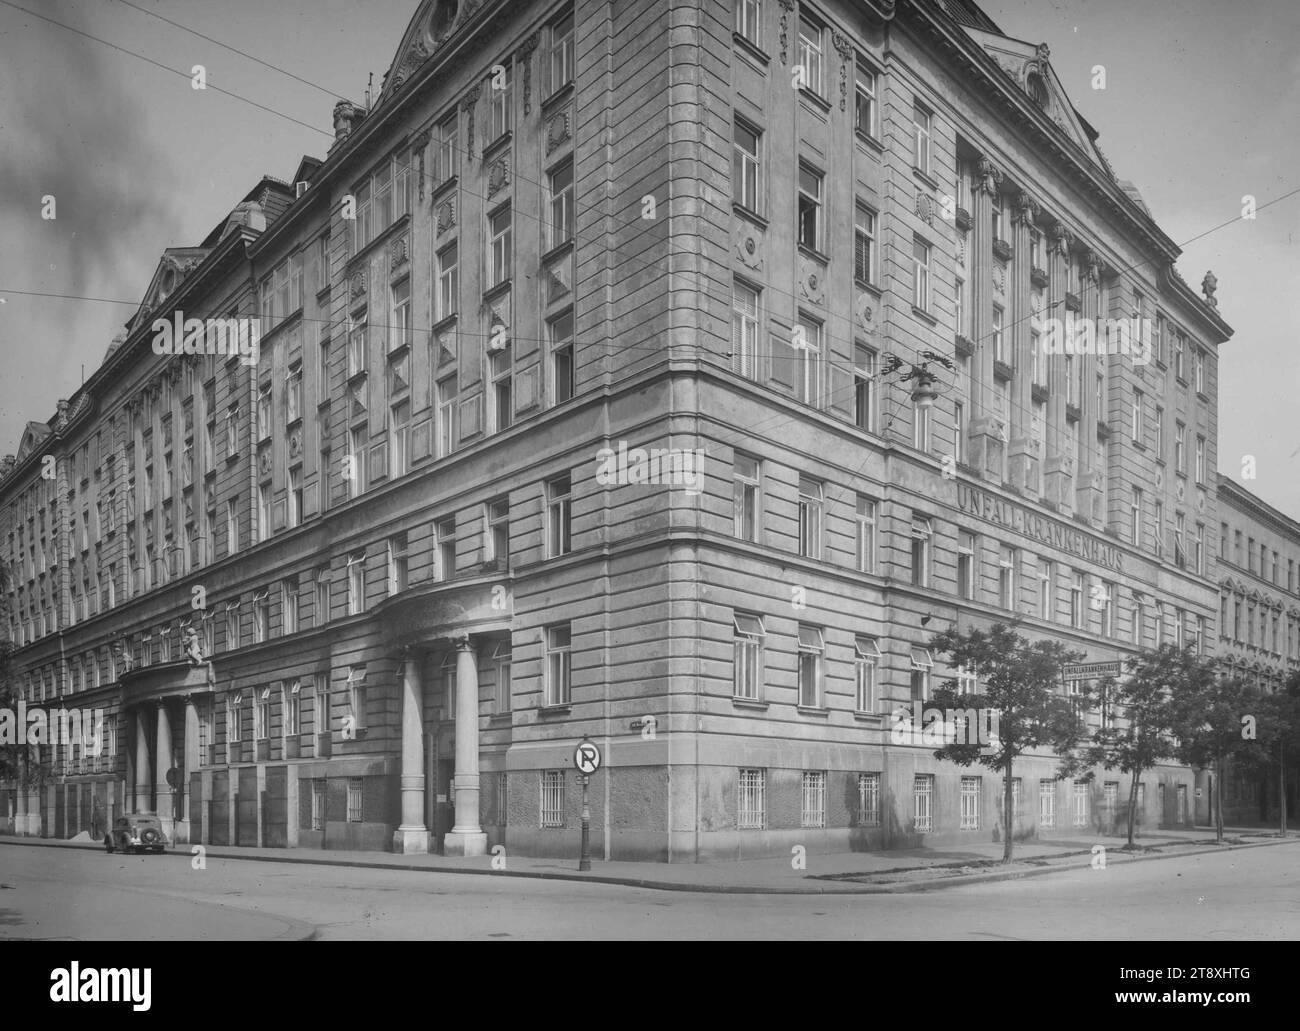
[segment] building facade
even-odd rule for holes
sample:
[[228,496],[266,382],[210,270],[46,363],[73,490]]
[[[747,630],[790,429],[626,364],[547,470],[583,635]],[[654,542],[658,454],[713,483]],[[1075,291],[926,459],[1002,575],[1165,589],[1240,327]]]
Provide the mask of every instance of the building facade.
[[[697,0],[686,3],[419,3],[372,110],[335,106],[336,138],[324,160],[304,159],[290,184],[264,179],[199,247],[168,252],[124,338],[49,424],[32,424],[0,483],[0,544],[14,574],[10,619],[20,686],[31,703],[103,706],[110,730],[97,758],[60,749],[44,788],[6,793],[10,824],[21,833],[72,834],[125,807],[173,816],[180,841],[481,854],[496,843],[523,854],[573,854],[582,792],[570,755],[584,735],[601,746],[605,762],[590,784],[595,854],[674,861],[949,842],[1002,835],[999,783],[892,740],[893,712],[962,674],[926,647],[935,629],[1020,619],[1025,634],[1061,640],[1102,662],[1171,640],[1209,649],[1218,638],[1217,358],[1228,336],[1209,278],[1200,297],[1173,270],[1178,249],[1111,167],[1052,72],[1048,47],[1009,37],[968,0]],[[1047,754],[1018,765],[1016,836],[1107,829],[1129,784],[1116,774],[1063,783]],[[256,321],[257,355],[156,355],[155,320],[177,313]],[[1192,771],[1164,766],[1147,774],[1138,804],[1149,827],[1191,823]],[[1053,347],[1060,324],[1096,326],[1090,346]]]
[[[1218,650],[1228,674],[1250,682],[1262,693],[1278,692],[1300,668],[1300,523],[1256,497],[1228,476],[1218,476],[1220,501],[1219,562],[1220,605]],[[1224,820],[1233,823],[1273,822],[1278,816],[1278,787],[1276,779],[1230,770],[1223,781]],[[1294,816],[1300,784],[1293,770],[1288,778],[1288,814]],[[1200,775],[1205,782],[1198,805],[1208,820],[1212,796],[1209,774]]]

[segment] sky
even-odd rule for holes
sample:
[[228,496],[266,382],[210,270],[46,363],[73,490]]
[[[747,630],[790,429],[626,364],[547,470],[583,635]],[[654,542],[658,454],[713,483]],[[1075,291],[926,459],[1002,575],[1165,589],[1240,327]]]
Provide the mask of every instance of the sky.
[[[323,157],[332,137],[332,107],[339,96],[361,102],[371,73],[377,90],[418,0],[129,0],[30,0],[0,0],[0,454],[15,452],[27,420],[44,421],[96,366],[145,291],[165,247],[196,245],[265,173],[288,180],[304,153]],[[1196,291],[1207,268],[1218,277],[1219,311],[1236,332],[1219,353],[1219,469],[1271,504],[1300,519],[1300,429],[1295,396],[1300,383],[1300,192],[1269,205],[1300,186],[1300,3],[1284,0],[986,0],[982,6],[1007,36],[1050,45],[1052,65],[1075,106],[1100,133],[1099,144],[1120,177],[1134,181],[1161,228],[1185,249],[1178,268]],[[303,83],[152,17],[146,10],[233,46],[315,84]],[[126,304],[25,296],[20,290],[130,301]],[[98,37],[95,41],[16,10],[14,4]],[[1241,220],[1242,197],[1250,194],[1261,209],[1254,220]],[[193,90],[190,75],[202,63],[211,89]],[[1092,89],[1093,67],[1106,68],[1106,89]],[[55,197],[55,219],[40,217],[46,195]],[[1245,457],[1253,457],[1256,478],[1242,480]],[[236,93],[279,114],[217,91]]]

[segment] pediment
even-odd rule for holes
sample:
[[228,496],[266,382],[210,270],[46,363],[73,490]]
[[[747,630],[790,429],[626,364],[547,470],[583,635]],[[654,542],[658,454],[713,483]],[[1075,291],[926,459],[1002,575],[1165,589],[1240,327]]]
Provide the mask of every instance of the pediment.
[[383,102],[403,85],[419,67],[435,53],[453,35],[479,5],[480,0],[422,0],[404,35],[382,84],[379,103]]
[[1050,50],[1046,43],[1036,44],[964,25],[965,30],[1035,104],[1065,132],[1112,179],[1114,173],[1094,142],[1095,133],[1089,131],[1075,109],[1050,63]]
[[41,444],[51,431],[48,426],[42,423],[29,422],[23,433],[16,456],[16,464],[22,462],[27,455],[40,448]]
[[143,321],[178,288],[186,275],[200,264],[209,251],[204,248],[169,248],[163,254],[142,300],[141,306],[129,325],[132,331]]

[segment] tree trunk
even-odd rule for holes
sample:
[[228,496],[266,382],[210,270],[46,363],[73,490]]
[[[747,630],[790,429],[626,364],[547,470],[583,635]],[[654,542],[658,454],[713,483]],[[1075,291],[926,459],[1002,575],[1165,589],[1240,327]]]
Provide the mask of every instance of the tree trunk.
[[1131,849],[1134,843],[1133,838],[1134,834],[1135,812],[1135,808],[1139,782],[1137,772],[1131,777],[1131,782],[1128,817],[1127,838],[1127,847]]
[[1013,836],[1014,822],[1013,797],[1012,762],[1008,760],[1004,773],[1004,850],[1003,863],[1011,863],[1013,852]]
[[1279,805],[1280,835],[1285,837],[1287,830],[1287,801],[1285,755],[1285,739],[1279,741]]

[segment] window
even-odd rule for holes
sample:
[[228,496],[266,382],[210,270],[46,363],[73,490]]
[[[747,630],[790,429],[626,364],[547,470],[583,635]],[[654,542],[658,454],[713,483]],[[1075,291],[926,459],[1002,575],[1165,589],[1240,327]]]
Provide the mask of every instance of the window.
[[880,821],[880,773],[859,773],[857,777],[858,796],[857,803],[857,826],[877,826]]
[[1205,569],[1205,525],[1198,523],[1194,545],[1194,554],[1193,569],[1197,575],[1204,575]]
[[258,692],[254,712],[254,740],[264,740],[268,738],[271,719],[271,688],[268,686],[263,688]]
[[504,74],[499,75],[494,72],[489,81],[489,112],[487,142],[494,141],[512,128],[511,116],[512,71],[510,62],[504,60],[500,65]]
[[574,325],[572,311],[549,321],[547,326],[552,362],[552,385],[554,397],[554,403],[559,404],[569,400],[575,394],[575,367],[573,333]]
[[494,668],[495,690],[495,711],[499,714],[511,712],[511,681],[512,657],[511,642],[508,637],[496,643],[492,653],[492,661]]
[[457,378],[454,374],[438,381],[437,386],[439,454],[443,458],[453,452],[455,445],[455,409],[457,390]]
[[389,330],[389,350],[393,351],[403,347],[409,347],[411,343],[411,324],[410,283],[409,278],[391,286],[391,312]]
[[281,633],[286,634],[296,633],[299,628],[299,614],[297,584],[294,579],[282,581],[280,590]]
[[387,582],[389,596],[407,589],[409,571],[407,539],[405,533],[389,538],[387,546]]
[[362,823],[363,778],[351,777],[347,781],[347,809],[346,814],[347,822],[354,823]]
[[355,499],[367,489],[368,476],[367,471],[367,431],[365,425],[352,428],[349,434],[348,474],[349,495]]
[[1004,211],[1002,193],[994,191],[991,198],[991,224],[992,236],[994,240],[1004,240]]
[[738,829],[762,829],[765,823],[765,769],[743,769],[739,770],[738,811]]
[[1018,557],[1016,549],[1003,545],[999,549],[999,604],[1002,608],[1013,611],[1017,608],[1017,573]]
[[1039,779],[1039,827],[1046,829],[1051,829],[1055,828],[1056,810],[1056,782],[1051,779]]
[[823,633],[819,628],[800,625],[798,632],[798,647],[799,657],[798,668],[799,706],[817,708],[822,706],[825,646]]
[[877,709],[877,692],[878,672],[882,657],[878,644],[875,638],[858,635],[855,639],[855,711],[862,713],[875,713]]
[[801,477],[799,484],[799,554],[804,557],[821,558],[821,537],[823,510],[823,489],[820,483]]
[[258,488],[258,511],[257,532],[259,541],[266,541],[271,535],[272,524],[271,519],[271,483],[260,484]]
[[798,242],[800,246],[816,251],[821,251],[823,235],[822,220],[823,175],[801,163],[799,167],[798,196]]
[[227,556],[234,555],[239,549],[239,536],[237,502],[233,499],[229,499],[226,505]]
[[453,112],[435,127],[434,134],[433,175],[435,183],[441,184],[455,177],[457,173],[457,158],[459,151],[457,140],[458,127],[456,114]]
[[1130,538],[1136,547],[1141,545],[1141,520],[1143,501],[1143,491],[1135,486],[1132,490],[1132,497],[1130,505]]
[[[227,409],[226,424],[226,452],[228,458],[237,455],[239,446],[239,405],[232,405]],[[150,503],[149,498],[149,489],[146,484],[145,504],[147,508]],[[148,470],[146,470],[146,478],[148,475]]]
[[571,700],[571,629],[569,624],[550,627],[546,631],[546,705],[559,705],[568,704]]
[[1040,614],[1043,619],[1050,621],[1055,618],[1055,575],[1053,563],[1048,560],[1044,559],[1039,562],[1039,592]]
[[366,726],[367,700],[366,674],[367,670],[364,665],[348,667],[348,672],[346,684],[348,710],[347,715],[351,721],[351,726],[354,731],[364,730]]
[[268,591],[264,589],[254,593],[253,600],[253,620],[254,642],[259,643],[267,640],[269,619],[269,600]]
[[911,537],[911,583],[917,586],[928,586],[930,574],[930,553],[932,533],[932,524],[928,518],[914,515],[912,520]]
[[438,575],[441,580],[450,580],[455,576],[457,564],[456,557],[456,525],[454,516],[435,522],[435,536],[438,553]]
[[293,680],[282,683],[282,735],[288,737],[296,737],[300,732],[300,681]]
[[548,200],[549,222],[549,246],[553,248],[572,239],[574,234],[573,171],[572,159],[568,159],[549,174],[549,196]]
[[734,697],[754,701],[762,701],[763,667],[763,647],[765,632],[761,617],[736,612],[733,616],[734,631],[733,658]]
[[554,93],[567,84],[573,79],[574,63],[574,29],[573,16],[569,15],[552,25],[550,34],[549,71],[550,92]]
[[919,237],[914,236],[912,249],[913,257],[912,300],[913,306],[922,311],[928,311],[930,306],[930,270],[931,246]]
[[738,279],[733,282],[733,345],[732,360],[733,370],[748,378],[756,379],[759,332],[758,306],[759,292]]
[[801,84],[813,94],[824,95],[822,68],[823,57],[822,42],[823,28],[801,14],[799,20],[796,62],[804,71]]
[[513,412],[512,381],[512,362],[510,350],[506,348],[492,353],[489,360],[492,383],[492,411],[496,431],[500,433],[511,426]]
[[554,558],[568,554],[572,550],[571,537],[571,482],[569,474],[565,474],[546,483],[548,534],[548,557]]
[[1076,629],[1082,629],[1084,625],[1084,573],[1074,570],[1070,587],[1070,602],[1071,626]]
[[[242,705],[242,696],[238,693],[227,696],[226,722],[228,742],[235,743],[241,741]],[[231,759],[236,758],[232,754]]]
[[486,542],[488,553],[488,558],[498,563],[498,569],[504,569],[508,567],[510,551],[510,504],[508,498],[502,498],[487,503],[487,522],[488,530]]
[[795,329],[794,348],[802,354],[796,356],[795,387],[797,398],[804,403],[816,407],[821,405],[822,339],[822,323],[801,314]]
[[317,568],[314,583],[314,625],[318,627],[325,625],[328,621],[330,616],[330,573],[329,566]]
[[542,827],[560,828],[565,826],[565,779],[563,770],[544,770],[541,777],[540,822]]
[[879,139],[878,77],[875,71],[865,66],[859,60],[856,64],[854,125],[857,132],[873,139]]
[[436,319],[440,321],[456,314],[458,310],[458,245],[454,242],[438,252],[437,258]]
[[1203,485],[1207,482],[1207,456],[1206,437],[1198,434],[1196,439],[1195,468],[1196,483]]
[[913,123],[913,149],[914,167],[926,175],[930,174],[930,159],[932,124],[932,113],[918,102],[914,102],[912,119]]
[[759,520],[760,504],[760,468],[757,460],[737,453],[734,458],[733,475],[734,533],[737,538],[757,543],[760,524]]
[[861,283],[872,284],[878,282],[876,235],[876,214],[860,202],[855,205],[855,227],[854,276]]
[[915,775],[913,780],[914,824],[914,830],[918,832],[927,832],[933,830],[933,811],[932,807],[934,788],[934,775]]
[[365,552],[352,553],[347,560],[347,610],[349,616],[360,614],[365,611]]
[[1176,379],[1183,380],[1185,377],[1184,359],[1185,353],[1185,337],[1180,331],[1174,334],[1173,343],[1173,363]]
[[1133,442],[1139,444],[1143,443],[1143,420],[1144,392],[1135,388],[1133,392],[1131,415],[1131,438]]
[[971,601],[974,597],[976,564],[975,563],[976,541],[975,535],[967,531],[959,531],[956,574],[957,578],[957,592],[959,597]]
[[1157,557],[1163,556],[1164,544],[1164,501],[1157,500],[1154,504],[1154,552]]
[[734,30],[753,44],[758,45],[760,40],[761,12],[761,0],[734,0],[734,11],[735,19]]
[[858,343],[856,350],[857,363],[854,372],[854,418],[857,428],[869,432],[874,432],[876,427],[877,391],[875,374],[876,366],[876,356],[875,352]]
[[801,826],[811,828],[820,828],[826,825],[826,771],[803,771],[802,776],[802,809]]
[[1072,825],[1077,828],[1088,826],[1088,811],[1089,787],[1087,783],[1075,780],[1072,784]]
[[1104,636],[1113,636],[1114,628],[1114,602],[1116,591],[1116,585],[1111,582],[1102,580],[1100,584],[1100,593],[1097,598],[1097,606],[1100,616],[1100,633]]
[[757,212],[759,203],[759,150],[760,132],[737,119],[733,125],[733,201],[751,211]]
[[323,831],[325,826],[326,804],[326,778],[314,778],[311,782],[311,830],[316,831]]
[[1198,348],[1194,350],[1193,356],[1194,388],[1198,394],[1205,394],[1205,357],[1203,352]]
[[367,312],[351,313],[349,319],[347,361],[348,365],[348,377],[352,378],[365,373],[367,366]]
[[1186,433],[1186,428],[1184,423],[1180,421],[1176,421],[1175,448],[1175,466],[1176,472],[1185,475],[1186,471],[1185,449]]
[[1003,329],[1004,311],[1000,305],[994,303],[992,311],[993,349],[995,361],[1006,363],[1007,359],[1005,344],[1005,337]]
[[488,252],[489,256],[488,279],[489,288],[497,286],[510,278],[511,268],[511,238],[512,234],[511,211],[510,206],[506,206],[488,216]]
[[859,572],[876,573],[876,565],[877,500],[860,494],[856,498],[856,566]]
[[981,778],[962,776],[960,783],[960,830],[979,830],[981,791]]
[[1186,561],[1185,540],[1185,514],[1177,511],[1175,518],[1174,547],[1174,562],[1180,567],[1185,566]]
[[933,659],[928,649],[913,646],[910,650],[910,697],[912,701],[924,702],[929,699],[930,676],[933,665]]

